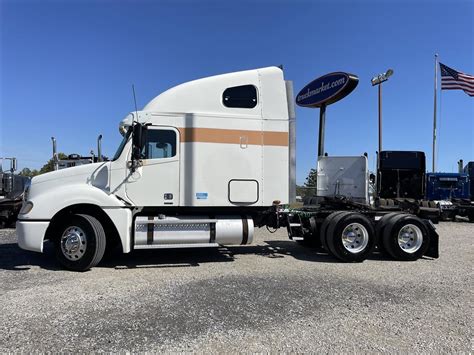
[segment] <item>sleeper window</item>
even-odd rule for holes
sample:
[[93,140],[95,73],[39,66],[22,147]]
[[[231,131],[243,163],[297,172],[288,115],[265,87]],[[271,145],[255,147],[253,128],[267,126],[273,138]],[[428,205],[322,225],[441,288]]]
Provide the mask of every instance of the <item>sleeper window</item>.
[[255,86],[251,85],[242,85],[244,86],[239,86],[228,88],[224,91],[223,96],[223,103],[226,107],[233,108],[254,108],[257,104],[257,90]]
[[176,132],[172,130],[164,130],[148,129],[146,132],[146,137],[145,144],[142,151],[142,156],[146,159],[155,159],[175,157],[176,153]]

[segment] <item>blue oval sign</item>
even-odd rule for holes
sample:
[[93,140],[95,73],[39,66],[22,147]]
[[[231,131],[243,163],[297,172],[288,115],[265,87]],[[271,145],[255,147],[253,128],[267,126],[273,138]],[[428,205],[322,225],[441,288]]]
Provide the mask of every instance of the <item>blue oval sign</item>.
[[313,81],[304,87],[298,94],[296,98],[296,104],[305,107],[318,107],[331,104],[343,98],[353,91],[357,85],[359,80],[357,76],[352,74],[341,72],[335,72],[323,76]]

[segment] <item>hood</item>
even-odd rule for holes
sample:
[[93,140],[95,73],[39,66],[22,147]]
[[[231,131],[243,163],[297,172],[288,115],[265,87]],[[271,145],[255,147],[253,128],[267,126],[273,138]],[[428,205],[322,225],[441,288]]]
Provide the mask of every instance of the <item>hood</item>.
[[73,181],[91,183],[94,185],[107,186],[108,184],[108,173],[110,162],[101,162],[97,163],[87,164],[50,172],[36,176],[32,179],[31,184],[34,185],[52,181],[59,183],[64,181],[73,182]]

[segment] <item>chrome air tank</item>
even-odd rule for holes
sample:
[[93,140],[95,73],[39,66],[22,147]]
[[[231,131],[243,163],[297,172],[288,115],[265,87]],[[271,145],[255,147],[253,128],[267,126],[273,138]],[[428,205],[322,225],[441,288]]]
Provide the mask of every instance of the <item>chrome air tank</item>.
[[217,216],[213,218],[209,216],[161,216],[138,216],[135,220],[135,225],[134,244],[136,249],[184,247],[214,246],[221,245],[250,244],[253,240],[254,230],[253,220],[247,216]]
[[250,244],[253,242],[254,230],[254,226],[253,219],[247,216],[217,216],[216,231],[216,242],[223,245],[234,244]]

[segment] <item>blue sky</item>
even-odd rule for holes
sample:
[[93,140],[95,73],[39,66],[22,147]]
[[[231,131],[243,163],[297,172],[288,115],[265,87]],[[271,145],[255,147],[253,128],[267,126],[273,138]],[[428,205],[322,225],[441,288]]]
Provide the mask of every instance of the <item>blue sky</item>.
[[[383,87],[384,150],[419,150],[427,152],[427,166],[431,168],[434,54],[439,53],[441,62],[466,73],[474,74],[474,6],[472,1],[256,1],[26,1],[0,0],[1,58],[0,125],[0,156],[17,156],[20,167],[40,168],[51,156],[50,136],[56,136],[60,152],[86,154],[94,148],[97,135],[102,133],[104,154],[112,156],[119,142],[118,123],[133,107],[131,84],[135,84],[139,109],[161,92],[180,83],[209,75],[273,65],[284,65],[286,79],[293,80],[296,92],[313,79],[333,71],[347,71],[360,76],[359,85],[351,95],[327,108],[326,150],[331,155],[357,155],[367,151],[372,166],[377,146],[377,90],[370,85],[371,77],[392,67],[395,73]],[[474,99],[461,91],[443,91],[439,99],[439,171],[453,171],[459,158],[474,160]],[[303,182],[310,168],[315,166],[317,149],[318,109],[297,108],[297,182]]]

